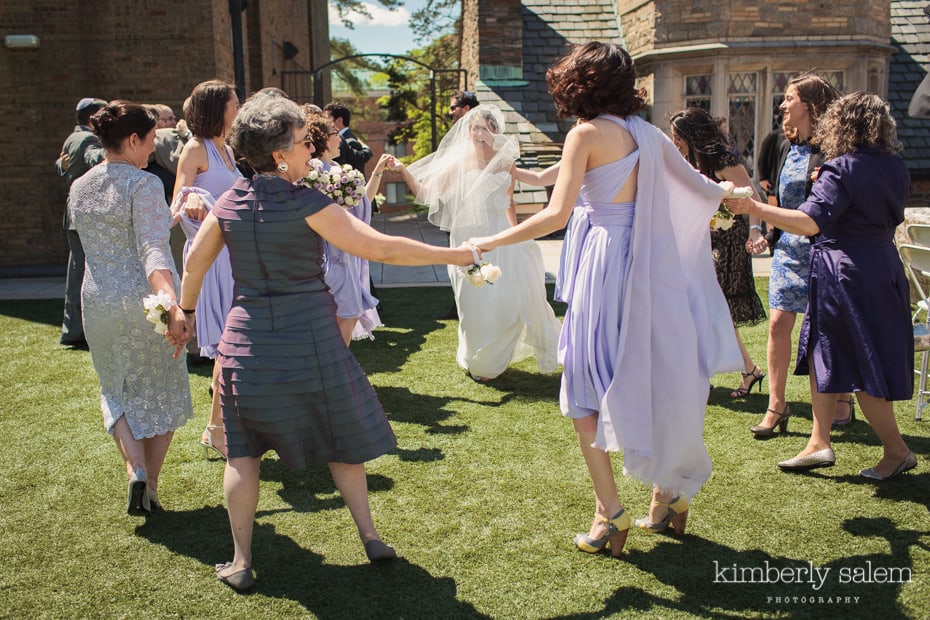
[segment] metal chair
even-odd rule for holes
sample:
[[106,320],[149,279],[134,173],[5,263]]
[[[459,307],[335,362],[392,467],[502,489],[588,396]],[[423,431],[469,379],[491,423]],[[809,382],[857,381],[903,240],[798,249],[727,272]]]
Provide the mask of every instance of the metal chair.
[[[930,395],[930,391],[927,387],[928,362],[930,358],[930,300],[917,274],[930,278],[930,247],[918,245],[902,244],[899,248],[899,253],[910,278],[920,298],[912,318],[915,323],[915,351],[922,351],[920,367],[915,372],[919,377],[916,404],[915,420],[922,420],[922,409],[927,406]],[[917,321],[922,311],[925,317],[922,322]],[[910,235],[910,225],[907,231]],[[930,227],[926,227],[930,233]]]
[[909,224],[907,227],[907,234],[913,244],[930,247],[930,224]]

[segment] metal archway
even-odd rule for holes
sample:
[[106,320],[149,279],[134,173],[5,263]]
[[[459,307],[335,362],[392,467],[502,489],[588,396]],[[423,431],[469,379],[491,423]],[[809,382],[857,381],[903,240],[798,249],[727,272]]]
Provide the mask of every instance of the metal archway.
[[468,71],[464,69],[453,69],[435,68],[411,57],[387,53],[364,53],[347,56],[330,61],[307,71],[281,71],[281,88],[287,92],[285,81],[288,75],[292,76],[313,74],[313,103],[322,107],[323,99],[322,71],[342,62],[365,57],[389,58],[402,60],[413,63],[424,68],[429,71],[430,91],[431,146],[434,152],[437,146],[437,130],[436,107],[437,100],[436,85],[436,75],[443,73],[458,73],[464,75],[462,89],[467,90]]

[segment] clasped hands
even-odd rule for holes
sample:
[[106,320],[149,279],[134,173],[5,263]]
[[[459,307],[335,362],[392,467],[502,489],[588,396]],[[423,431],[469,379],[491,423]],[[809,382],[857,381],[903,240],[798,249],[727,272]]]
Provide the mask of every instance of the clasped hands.
[[[725,189],[724,198],[724,203],[728,210],[735,215],[743,214],[748,215],[754,203],[752,197],[743,197],[735,198],[731,196],[737,188],[733,182],[725,181],[719,184]],[[751,254],[756,255],[761,254],[768,250],[768,244],[761,232],[757,229],[750,229],[749,236],[745,244],[746,251]]]
[[175,346],[175,350],[171,357],[177,358],[185,346],[194,336],[194,328],[187,316],[176,302],[168,311],[168,328],[165,333],[165,337],[171,345]]

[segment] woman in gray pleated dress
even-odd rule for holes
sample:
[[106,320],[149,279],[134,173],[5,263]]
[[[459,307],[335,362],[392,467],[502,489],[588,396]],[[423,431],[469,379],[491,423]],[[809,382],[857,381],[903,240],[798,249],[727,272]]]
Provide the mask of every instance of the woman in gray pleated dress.
[[474,263],[470,248],[442,248],[380,234],[347,213],[320,192],[293,184],[307,175],[313,149],[300,108],[288,99],[255,96],[242,107],[230,133],[230,145],[258,171],[252,180],[240,179],[221,197],[203,223],[187,258],[180,304],[189,313],[195,306],[204,272],[224,245],[229,249],[235,283],[234,300],[219,347],[221,372],[219,385],[229,458],[225,474],[225,493],[235,548],[233,561],[216,565],[217,578],[239,590],[253,586],[251,539],[258,497],[260,457],[273,449],[290,468],[300,470],[311,464],[327,464],[356,524],[368,558],[373,561],[395,558],[394,549],[381,541],[371,518],[364,463],[393,449],[397,442],[373,389],[339,333],[334,300],[323,279],[321,260],[323,240],[362,258],[395,264],[418,265],[448,263],[465,266]]

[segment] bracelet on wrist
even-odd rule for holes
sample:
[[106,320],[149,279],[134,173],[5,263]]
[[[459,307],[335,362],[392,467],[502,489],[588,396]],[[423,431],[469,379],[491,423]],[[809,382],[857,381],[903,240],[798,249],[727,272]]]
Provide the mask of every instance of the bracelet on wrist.
[[195,313],[195,309],[186,309],[182,307],[178,303],[178,308],[186,315],[191,315]]
[[751,225],[749,228],[750,231],[755,230],[759,231],[761,233],[763,232],[762,227],[759,225]]

